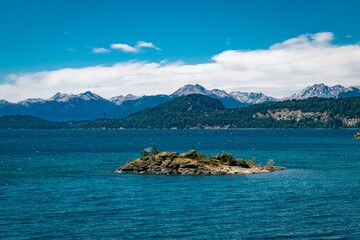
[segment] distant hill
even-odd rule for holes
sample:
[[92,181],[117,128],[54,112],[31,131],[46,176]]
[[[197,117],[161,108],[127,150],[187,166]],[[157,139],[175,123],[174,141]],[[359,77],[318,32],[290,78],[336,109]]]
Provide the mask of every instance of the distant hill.
[[0,117],[0,129],[56,129],[63,128],[62,124],[55,122],[48,121],[37,117],[25,115],[12,115],[10,116],[6,116]]
[[193,94],[177,98],[173,100],[155,107],[146,109],[142,111],[132,114],[121,121],[122,125],[128,128],[186,128],[194,125],[194,121],[204,121],[210,113],[215,113],[226,110],[221,101],[207,96],[197,94]]

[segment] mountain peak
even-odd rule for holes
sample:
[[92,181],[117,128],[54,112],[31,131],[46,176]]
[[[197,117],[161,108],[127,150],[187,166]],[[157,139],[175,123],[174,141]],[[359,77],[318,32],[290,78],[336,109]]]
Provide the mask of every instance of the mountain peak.
[[75,95],[71,94],[68,94],[57,92],[59,93],[57,93],[53,96],[46,100],[50,101],[65,102],[67,101]]
[[87,92],[76,94],[71,94],[61,93],[59,92],[57,93],[53,96],[46,100],[49,101],[65,102],[76,99],[81,99],[86,101],[91,100],[102,100],[103,98],[98,95],[93,93],[89,91],[85,91]]
[[28,98],[28,99],[18,102],[18,104],[25,106],[29,106],[30,104],[39,103],[44,103],[45,101],[44,99],[38,98]]
[[271,97],[268,96],[260,92],[261,93],[247,92],[234,91],[229,94],[233,97],[233,98],[242,103],[251,104],[257,104],[267,102],[273,102],[278,101],[278,99]]
[[120,105],[126,101],[131,100],[135,100],[141,98],[138,96],[136,96],[132,94],[128,94],[125,96],[121,95],[113,97],[109,99],[110,101],[111,102],[117,104],[115,105]]
[[211,93],[219,98],[231,97],[226,91],[217,89],[213,89],[212,91],[211,89]]
[[328,87],[328,86],[322,83],[318,84],[315,84],[311,86],[307,87],[299,92],[294,94],[286,99],[296,99],[300,100],[301,99],[305,99],[313,97],[332,98],[338,98],[339,94],[343,92],[346,88],[340,85],[336,85],[332,87]]
[[323,83],[319,83],[317,84],[312,85],[314,86],[309,86],[312,87],[326,87],[328,86]]
[[202,86],[198,84],[192,85],[194,84],[188,84],[183,87],[182,87],[177,90],[172,94],[169,96],[173,97],[177,97],[184,96],[192,94],[198,94],[207,95],[211,95],[211,91],[210,91],[206,89]]
[[0,105],[10,105],[11,103],[5,100],[0,100]]
[[77,97],[87,101],[92,99],[93,100],[99,100],[104,99],[98,95],[93,93],[89,91],[86,91],[86,92],[75,95]]

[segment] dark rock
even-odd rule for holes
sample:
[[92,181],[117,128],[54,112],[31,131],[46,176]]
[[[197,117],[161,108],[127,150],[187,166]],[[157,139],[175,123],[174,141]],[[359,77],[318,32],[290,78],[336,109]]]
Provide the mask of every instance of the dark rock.
[[220,155],[220,159],[223,159],[232,158],[232,154],[223,153]]
[[220,161],[222,161],[221,162],[229,165],[230,166],[238,166],[246,168],[250,168],[250,167],[246,162],[241,159],[235,159],[231,154],[223,153],[220,155],[216,155],[212,158]]
[[188,175],[195,175],[197,171],[196,170],[196,169],[183,168],[179,168],[178,170],[181,174]]
[[183,153],[178,156],[181,158],[186,158],[195,159],[197,156],[197,154],[195,150],[190,150],[189,152]]
[[170,155],[170,157],[178,157],[179,155],[180,154],[176,152],[172,152]]
[[212,158],[219,160],[223,160],[229,157],[230,158],[233,156],[231,154],[223,153],[220,155],[216,155]]
[[171,160],[164,160],[161,165],[161,166],[166,167],[167,167],[171,164]]
[[187,164],[180,166],[183,168],[190,168],[197,169],[199,166],[196,164]]
[[239,166],[245,168],[250,168],[250,167],[244,160],[240,159],[235,159],[234,161],[234,165],[231,166]]
[[162,157],[158,156],[156,156],[153,162],[155,165],[161,165],[163,160],[164,160]]
[[278,170],[284,170],[287,168],[280,166],[269,165],[262,167],[267,170],[273,171]]
[[174,162],[170,164],[169,164],[168,168],[171,170],[177,170],[180,166],[180,164],[178,163],[174,163]]

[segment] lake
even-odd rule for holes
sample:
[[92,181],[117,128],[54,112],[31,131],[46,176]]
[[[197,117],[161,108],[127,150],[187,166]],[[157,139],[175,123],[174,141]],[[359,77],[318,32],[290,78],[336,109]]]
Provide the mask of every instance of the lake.
[[[360,140],[351,139],[357,130],[262,130],[0,130],[0,239],[7,239],[159,239],[304,239],[360,239]],[[255,156],[255,162],[264,164],[272,158],[276,165],[285,166],[287,170],[264,174],[215,176],[184,176],[150,175],[127,173],[116,173],[115,169],[132,159],[140,157],[141,150],[155,145],[162,151],[184,152],[193,149],[206,154],[230,153],[237,157],[247,159]]]

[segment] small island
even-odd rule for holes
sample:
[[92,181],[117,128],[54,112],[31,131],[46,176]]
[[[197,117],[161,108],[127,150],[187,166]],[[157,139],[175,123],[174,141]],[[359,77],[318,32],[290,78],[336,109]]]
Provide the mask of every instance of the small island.
[[355,135],[353,137],[353,139],[360,139],[360,132],[359,132],[355,133]]
[[128,162],[128,163],[116,170],[119,172],[130,172],[146,174],[184,175],[215,175],[238,174],[251,174],[272,172],[276,170],[283,170],[287,168],[279,166],[273,166],[273,160],[269,160],[266,166],[261,166],[261,164],[256,165],[253,158],[250,160],[235,159],[231,154],[224,153],[213,156],[206,157],[203,153],[198,153],[194,150],[185,153],[179,154],[175,152],[160,152],[153,148],[153,152],[145,151],[142,152],[142,157]]

